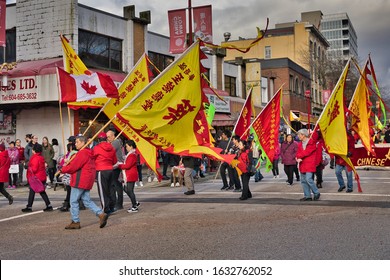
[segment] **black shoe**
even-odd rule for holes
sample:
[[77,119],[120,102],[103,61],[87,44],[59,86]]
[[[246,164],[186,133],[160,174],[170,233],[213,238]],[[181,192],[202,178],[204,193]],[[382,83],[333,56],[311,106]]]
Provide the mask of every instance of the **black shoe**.
[[230,186],[224,190],[231,190],[235,188],[233,186]]
[[322,183],[318,183],[317,186],[317,188],[322,188]]
[[140,206],[140,204],[137,200],[136,205],[136,207],[139,208]]
[[32,212],[32,208],[27,207],[21,210],[23,212]]
[[314,200],[319,200],[320,196],[320,193],[319,193],[315,195],[314,196]]
[[48,212],[53,211],[53,207],[52,206],[48,206],[44,209],[43,210],[44,212]]
[[200,173],[200,177],[203,178],[206,176],[202,174],[201,175]]
[[13,196],[9,195],[8,199],[9,203],[9,205],[12,205],[13,203]]
[[312,201],[312,198],[310,197],[304,197],[299,200],[301,201]]
[[343,186],[339,188],[338,191],[339,192],[343,191],[345,188],[345,186]]
[[296,181],[300,181],[300,178],[297,178]]
[[61,206],[63,207],[59,208],[59,211],[64,212],[68,212],[69,211],[69,207],[67,206]]
[[162,178],[162,180],[169,180],[171,179],[167,176],[165,174]]
[[191,195],[195,194],[195,191],[193,190],[188,191],[184,192],[185,195]]
[[240,200],[247,200],[249,198],[245,197],[239,197]]
[[354,191],[351,189],[347,189],[346,193],[350,193]]
[[224,186],[221,188],[221,190],[225,190],[229,187],[225,186]]

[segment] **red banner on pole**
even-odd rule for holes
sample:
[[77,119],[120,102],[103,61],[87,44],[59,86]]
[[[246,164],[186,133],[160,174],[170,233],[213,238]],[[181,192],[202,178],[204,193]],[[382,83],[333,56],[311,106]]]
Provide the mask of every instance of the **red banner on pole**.
[[170,51],[172,54],[183,53],[186,48],[186,10],[184,9],[180,9],[178,10],[174,10],[168,11],[168,16],[170,35]]
[[5,47],[6,45],[6,0],[0,0],[0,45],[1,47]]
[[194,28],[194,33],[195,41],[198,37],[199,38],[203,41],[209,43],[213,43],[212,34],[212,8],[211,4],[206,6],[195,7],[193,8]]

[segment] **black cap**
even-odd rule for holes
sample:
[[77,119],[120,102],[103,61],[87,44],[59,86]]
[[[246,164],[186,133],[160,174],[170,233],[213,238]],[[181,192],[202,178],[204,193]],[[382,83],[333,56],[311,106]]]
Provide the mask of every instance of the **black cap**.
[[74,136],[70,136],[68,139],[69,142],[74,143],[75,143],[76,137]]

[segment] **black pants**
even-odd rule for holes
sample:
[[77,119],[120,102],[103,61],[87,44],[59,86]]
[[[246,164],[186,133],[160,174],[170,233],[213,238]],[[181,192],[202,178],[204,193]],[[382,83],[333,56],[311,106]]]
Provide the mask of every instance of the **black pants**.
[[247,198],[251,198],[252,196],[251,192],[249,188],[250,174],[248,173],[243,173],[241,174],[242,188],[243,188],[242,191],[241,197],[247,199]]
[[317,185],[321,184],[323,181],[323,167],[321,164],[317,166],[316,169],[316,181]]
[[125,193],[128,195],[131,201],[132,205],[132,207],[136,207],[137,205],[136,197],[134,191],[135,182],[127,182],[125,187],[124,188]]
[[296,176],[296,179],[299,180],[300,178],[298,167],[297,163],[294,167],[294,172]]
[[[241,189],[241,184],[239,176],[237,170],[235,168],[231,167],[232,171],[233,183],[234,181],[235,189],[237,190]],[[249,174],[248,175],[250,178]]]
[[5,199],[6,197],[8,200],[11,195],[5,190],[4,186],[4,182],[0,182],[0,193],[4,195]]
[[52,168],[48,168],[47,171],[50,181],[50,183],[53,183],[54,179],[55,172],[55,168],[54,167]]
[[112,186],[113,170],[101,170],[96,172],[97,180],[98,193],[100,198],[101,206],[103,210],[105,213],[109,213],[114,211],[115,204],[115,200],[112,196],[112,191],[111,193]]
[[[32,208],[32,207],[34,200],[35,196],[35,192],[30,188],[29,187],[29,192],[27,208]],[[42,198],[44,201],[47,207],[51,204],[49,199],[48,196],[44,190],[43,192],[39,193]],[[45,184],[45,182],[42,183]]]
[[18,177],[18,173],[10,173],[9,176],[9,185],[12,186],[12,185],[16,186],[17,184]]
[[284,170],[286,174],[288,179],[288,183],[291,184],[293,183],[293,177],[295,168],[296,170],[296,165],[284,165]]
[[272,171],[274,176],[280,175],[279,174],[279,170],[278,165],[279,159],[275,160],[274,159],[273,164]]
[[[226,188],[230,187],[234,184],[234,180],[232,176],[232,168],[228,163],[224,162],[221,164],[220,171],[220,175],[223,183],[223,187]],[[229,179],[229,183],[228,185],[226,174],[226,169],[228,172]]]
[[119,181],[119,177],[120,175],[121,169],[118,168],[113,170],[112,186],[111,190],[112,194],[112,196],[115,200],[115,207],[118,208],[123,208],[123,190],[122,185]]

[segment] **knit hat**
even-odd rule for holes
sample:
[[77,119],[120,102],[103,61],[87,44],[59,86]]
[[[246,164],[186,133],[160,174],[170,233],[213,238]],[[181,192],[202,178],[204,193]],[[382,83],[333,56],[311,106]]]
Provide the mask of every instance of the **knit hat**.
[[309,131],[306,129],[301,129],[296,133],[300,134],[305,135],[303,136],[309,137]]

